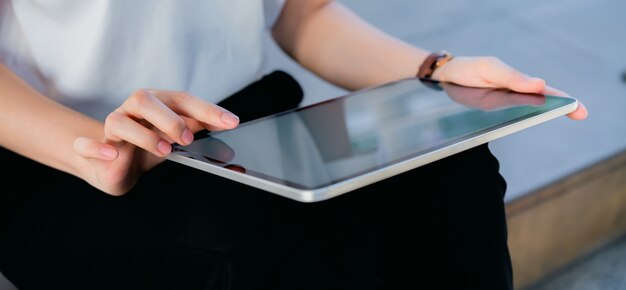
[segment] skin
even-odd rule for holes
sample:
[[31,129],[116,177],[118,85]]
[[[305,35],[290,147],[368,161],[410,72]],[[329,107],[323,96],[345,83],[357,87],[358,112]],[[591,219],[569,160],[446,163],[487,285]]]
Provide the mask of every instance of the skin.
[[[0,63],[0,145],[24,156],[81,178],[93,186],[111,195],[121,195],[129,191],[143,173],[163,161],[165,156],[171,152],[171,143],[189,144],[193,139],[193,134],[203,128],[211,130],[223,130],[235,128],[240,120],[233,114],[216,105],[184,92],[146,89],[139,89],[129,96],[123,104],[108,116],[103,123],[68,108],[42,95]],[[272,35],[283,50],[306,68],[330,82],[349,90],[354,90],[416,75],[417,69],[429,52],[392,37],[365,22],[341,4],[325,0],[289,0],[272,30]],[[494,57],[468,57],[458,56],[434,72],[433,79],[462,85],[489,88],[506,88],[521,92],[566,95],[546,85],[544,80],[527,76]],[[574,120],[586,119],[587,111],[581,103],[577,110],[567,115]]]
[[458,103],[462,104],[468,107],[478,108],[485,111],[491,111],[520,105],[541,106],[545,104],[546,99],[543,95],[537,94],[533,94],[521,93],[509,90],[505,90],[494,88],[481,88],[469,90],[465,87],[450,83],[440,83],[443,89],[451,99]]

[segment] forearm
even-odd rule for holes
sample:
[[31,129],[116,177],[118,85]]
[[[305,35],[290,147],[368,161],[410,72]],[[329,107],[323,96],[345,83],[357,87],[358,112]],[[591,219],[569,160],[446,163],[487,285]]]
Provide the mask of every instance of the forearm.
[[102,124],[97,121],[68,108],[40,94],[6,67],[0,63],[0,145],[17,153],[54,168],[79,176],[87,161],[76,154],[73,149],[73,142],[79,136],[90,136],[94,138],[102,139]]
[[279,45],[291,56],[305,67],[325,79],[346,89],[353,90],[380,84],[398,79],[415,76],[422,61],[426,58],[428,51],[404,42],[381,31],[367,23],[339,3],[324,1],[298,1],[287,1],[282,13],[273,29],[273,35]]

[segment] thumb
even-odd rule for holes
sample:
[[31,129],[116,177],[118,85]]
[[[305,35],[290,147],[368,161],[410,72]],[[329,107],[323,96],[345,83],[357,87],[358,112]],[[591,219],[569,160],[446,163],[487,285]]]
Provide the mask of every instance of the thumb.
[[82,157],[88,159],[111,160],[115,160],[119,156],[119,152],[114,146],[100,142],[90,138],[86,137],[79,137],[75,139],[73,145],[74,151],[78,153]]

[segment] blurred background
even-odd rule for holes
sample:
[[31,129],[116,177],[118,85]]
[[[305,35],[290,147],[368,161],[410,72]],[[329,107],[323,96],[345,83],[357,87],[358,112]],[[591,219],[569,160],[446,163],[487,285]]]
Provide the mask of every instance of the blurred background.
[[[459,0],[437,1],[405,0],[338,0],[375,26],[410,43],[432,51],[447,50],[456,55],[492,55],[530,75],[544,78],[549,85],[564,91],[583,102],[591,113],[585,121],[573,121],[563,117],[510,135],[490,143],[490,147],[500,161],[501,173],[509,183],[505,199],[509,232],[509,243],[513,264],[515,289],[528,290],[565,289],[626,289],[626,4],[625,0]],[[268,35],[266,39],[268,44],[266,70],[283,69],[299,80],[305,91],[304,105],[341,95],[346,92],[316,77],[293,62],[273,43]],[[0,290],[8,287],[0,280]]]
[[[437,1],[405,0],[338,0],[375,26],[410,43],[432,51],[447,50],[456,55],[492,55],[530,75],[544,78],[550,86],[563,90],[584,103],[591,114],[585,121],[574,121],[562,117],[491,142],[490,147],[500,161],[501,173],[508,182],[506,205],[510,247],[516,289],[531,290],[558,289],[626,289],[626,0],[459,0]],[[300,81],[305,91],[305,105],[347,93],[299,67],[273,43],[268,35],[266,39],[268,44],[266,70],[283,69]],[[0,278],[0,289],[7,287]]]
[[[396,0],[374,1],[345,0],[339,1],[379,28],[410,43],[434,51],[445,49],[456,55],[492,55],[530,75],[544,78],[549,85],[564,91],[583,102],[591,113],[587,120],[573,121],[563,117],[491,142],[490,147],[501,162],[501,172],[508,182],[506,201],[509,227],[509,243],[513,260],[516,289],[626,289],[626,158],[626,1],[620,0],[471,0],[426,1],[412,0]],[[341,95],[344,91],[327,83],[299,67],[280,51],[268,38],[269,51],[267,69],[281,68],[293,74],[304,87],[306,104]]]

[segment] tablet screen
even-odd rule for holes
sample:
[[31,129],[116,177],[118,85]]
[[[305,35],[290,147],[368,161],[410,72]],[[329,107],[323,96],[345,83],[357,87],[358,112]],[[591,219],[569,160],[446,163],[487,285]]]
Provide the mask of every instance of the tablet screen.
[[418,79],[406,79],[383,86],[357,92],[316,104],[291,110],[245,123],[232,130],[207,133],[187,146],[176,146],[175,150],[186,152],[196,159],[202,159],[213,164],[301,189],[313,189],[322,187],[439,149],[472,137],[575,102],[572,98],[517,93],[505,90],[471,88],[447,84],[434,84],[438,89],[426,85]]

